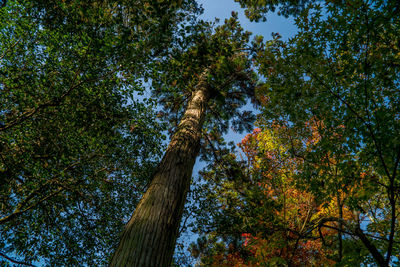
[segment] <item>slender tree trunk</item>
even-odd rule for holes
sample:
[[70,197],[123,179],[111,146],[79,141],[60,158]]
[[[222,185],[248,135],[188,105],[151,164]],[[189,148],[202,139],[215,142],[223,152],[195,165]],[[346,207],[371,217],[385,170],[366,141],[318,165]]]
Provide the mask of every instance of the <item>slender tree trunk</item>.
[[360,228],[359,224],[358,226],[355,230],[355,234],[357,235],[368,250],[372,255],[378,266],[385,267],[389,266],[386,262],[384,258],[381,253],[380,253],[376,247],[368,238]]
[[337,200],[339,215],[339,222],[338,241],[338,261],[339,263],[342,261],[343,255],[343,242],[342,238],[343,226],[343,206],[340,195],[339,190],[337,193]]
[[110,266],[151,266],[158,267],[171,266],[172,259],[186,197],[189,187],[194,164],[199,151],[201,134],[207,103],[209,99],[209,86],[207,82],[208,69],[200,77],[199,82],[192,93],[192,97],[176,132],[173,136],[162,160],[156,172],[148,189],[142,198],[133,215],[126,226],[117,249],[111,261]]

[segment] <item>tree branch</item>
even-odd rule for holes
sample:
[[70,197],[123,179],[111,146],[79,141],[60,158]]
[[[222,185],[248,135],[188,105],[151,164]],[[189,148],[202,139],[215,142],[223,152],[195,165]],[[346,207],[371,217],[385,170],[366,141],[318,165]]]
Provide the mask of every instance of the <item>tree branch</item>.
[[0,251],[0,256],[11,262],[15,264],[34,267],[36,266],[29,263],[24,262],[16,260],[8,256]]

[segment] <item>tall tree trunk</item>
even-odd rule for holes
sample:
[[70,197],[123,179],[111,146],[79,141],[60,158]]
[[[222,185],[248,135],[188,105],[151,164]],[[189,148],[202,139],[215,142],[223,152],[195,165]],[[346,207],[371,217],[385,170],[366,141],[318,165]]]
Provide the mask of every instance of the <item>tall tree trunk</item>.
[[162,267],[171,265],[172,259],[181,219],[184,205],[189,187],[194,164],[199,151],[201,134],[207,103],[209,99],[209,85],[207,81],[208,69],[200,77],[199,82],[192,93],[192,97],[176,132],[173,136],[162,160],[154,176],[150,185],[125,228],[119,244],[109,266],[149,266]]
[[343,226],[343,206],[340,195],[339,190],[337,193],[337,200],[339,215],[339,222],[338,241],[338,261],[339,263],[342,261],[343,255],[343,242],[342,238]]

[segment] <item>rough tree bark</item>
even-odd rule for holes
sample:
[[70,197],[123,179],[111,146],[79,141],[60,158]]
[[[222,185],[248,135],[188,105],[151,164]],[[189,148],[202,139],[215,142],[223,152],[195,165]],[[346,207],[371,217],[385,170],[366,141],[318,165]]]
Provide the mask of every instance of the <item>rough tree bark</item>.
[[171,139],[170,143],[148,189],[142,198],[133,215],[124,230],[119,245],[112,258],[110,266],[153,266],[158,267],[171,266],[172,258],[185,202],[190,183],[193,167],[200,148],[200,141],[207,103],[209,99],[210,89],[207,81],[208,69],[201,75],[197,85],[192,92],[192,96],[176,132]]

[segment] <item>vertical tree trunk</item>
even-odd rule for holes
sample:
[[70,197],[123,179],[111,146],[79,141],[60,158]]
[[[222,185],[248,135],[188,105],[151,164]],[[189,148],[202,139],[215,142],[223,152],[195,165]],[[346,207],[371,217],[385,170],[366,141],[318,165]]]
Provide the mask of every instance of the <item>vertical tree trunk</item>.
[[173,136],[162,160],[156,172],[148,189],[142,198],[133,215],[126,226],[117,249],[111,261],[110,266],[149,266],[162,267],[171,265],[174,250],[184,205],[189,187],[194,163],[199,152],[202,127],[205,115],[206,105],[209,99],[209,86],[207,82],[208,70],[200,76],[199,82],[192,93],[192,97],[176,132]]
[[339,263],[342,261],[343,255],[343,239],[342,235],[343,229],[343,206],[340,195],[339,190],[337,193],[337,200],[339,215],[339,222],[338,241],[338,261]]

